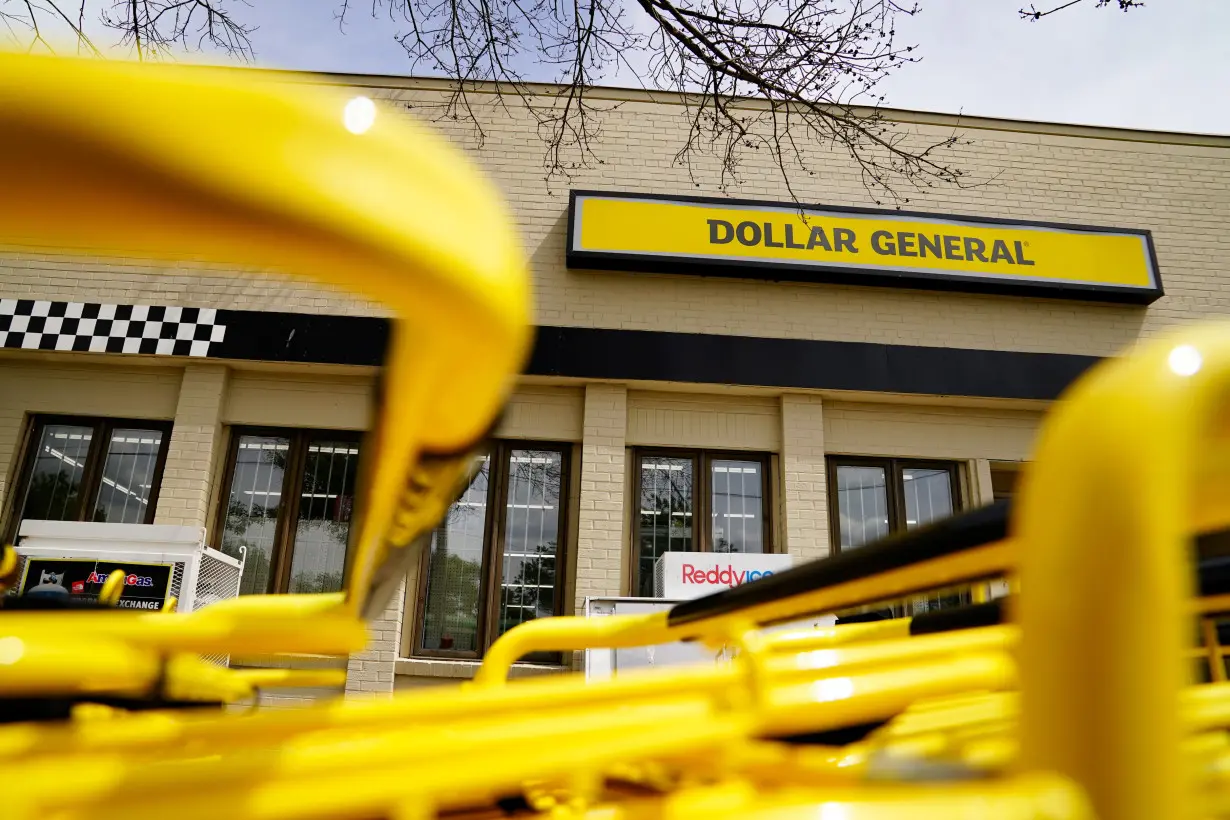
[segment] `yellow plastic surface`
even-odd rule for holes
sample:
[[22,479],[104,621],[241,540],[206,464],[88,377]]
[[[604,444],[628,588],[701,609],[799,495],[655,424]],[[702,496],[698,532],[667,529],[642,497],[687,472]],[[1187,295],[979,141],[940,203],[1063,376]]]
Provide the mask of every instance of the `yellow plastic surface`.
[[[1179,754],[1183,732],[1178,697],[1187,676],[1183,656],[1191,626],[1186,620],[1193,582],[1187,537],[1202,442],[1211,434],[1230,387],[1230,335],[1224,326],[1193,328],[1143,345],[1130,356],[1100,364],[1071,390],[1063,407],[1043,426],[1032,467],[1023,475],[1014,529],[1022,556],[1017,614],[1022,630],[1022,770],[1051,770],[1083,784],[1099,816],[1127,820],[1191,816],[1196,806]],[[1183,374],[1194,352],[1197,371]]]

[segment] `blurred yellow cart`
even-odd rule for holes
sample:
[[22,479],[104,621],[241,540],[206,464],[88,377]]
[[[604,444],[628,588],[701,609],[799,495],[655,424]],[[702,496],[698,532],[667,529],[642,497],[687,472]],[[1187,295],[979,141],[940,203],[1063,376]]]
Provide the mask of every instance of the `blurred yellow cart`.
[[[510,389],[529,342],[528,276],[509,215],[467,162],[432,136],[382,111],[358,124],[344,114],[348,100],[325,91],[239,82],[229,73],[0,56],[0,235],[27,241],[166,257],[205,255],[222,263],[270,268],[352,290],[384,304],[397,317],[374,420],[345,592],[334,596],[248,596],[185,615],[110,610],[0,610],[0,700],[11,709],[54,700],[75,706],[71,720],[0,725],[5,818],[391,818],[532,816],[609,818],[966,817],[1133,820],[1230,814],[1230,688],[1189,685],[1183,657],[1195,607],[1191,535],[1226,524],[1230,327],[1198,328],[1162,339],[1088,374],[1049,418],[1010,519],[994,508],[649,617],[531,621],[500,639],[472,686],[263,713],[127,708],[224,702],[259,682],[202,664],[199,653],[350,653],[364,646],[364,618],[380,611],[425,532],[440,518]],[[1019,587],[1003,619],[923,630],[912,620],[770,635],[764,625],[1012,571]],[[687,638],[736,647],[731,664],[636,673],[588,686],[578,675],[506,684],[506,667],[527,650],[626,645]],[[854,740],[833,733],[873,725]],[[484,243],[469,241],[473,224],[483,225]]]

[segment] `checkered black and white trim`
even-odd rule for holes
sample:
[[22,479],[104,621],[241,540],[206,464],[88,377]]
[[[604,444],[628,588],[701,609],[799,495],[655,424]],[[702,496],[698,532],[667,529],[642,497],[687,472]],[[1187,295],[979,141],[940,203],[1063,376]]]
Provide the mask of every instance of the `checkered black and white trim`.
[[223,342],[227,326],[218,323],[216,309],[167,306],[126,305],[15,299],[0,299],[0,348],[35,350],[167,355],[197,357],[208,357],[211,345]]

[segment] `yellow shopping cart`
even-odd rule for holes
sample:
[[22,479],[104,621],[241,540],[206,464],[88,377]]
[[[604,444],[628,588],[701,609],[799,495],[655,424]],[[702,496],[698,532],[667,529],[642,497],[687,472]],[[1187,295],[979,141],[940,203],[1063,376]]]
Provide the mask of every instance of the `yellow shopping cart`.
[[[210,72],[7,56],[0,61],[0,170],[10,195],[0,199],[0,236],[166,256],[204,253],[221,262],[269,267],[354,290],[384,303],[398,317],[382,387],[346,590],[339,596],[244,597],[185,615],[112,611],[0,610],[0,701],[11,710],[68,702],[72,719],[0,725],[5,817],[275,820],[462,817],[850,819],[908,816],[1132,820],[1230,815],[1230,686],[1189,684],[1184,665],[1198,597],[1192,536],[1226,524],[1230,327],[1189,329],[1092,370],[1048,419],[1017,504],[991,508],[647,617],[533,620],[497,641],[474,685],[266,712],[126,708],[135,703],[221,702],[253,682],[200,664],[198,653],[351,652],[364,643],[363,616],[379,610],[412,548],[455,493],[467,454],[495,420],[528,340],[527,276],[508,216],[468,165],[434,138],[389,116],[357,135],[340,118],[346,100],[329,93],[245,83]],[[588,686],[580,675],[506,683],[506,667],[526,651],[631,645],[679,638],[732,646],[731,663],[631,673]],[[1005,574],[1014,575],[1014,597],[964,613],[771,634],[762,626]],[[487,243],[462,242],[464,228],[482,223]]]
[[[229,601],[186,616],[115,613],[22,611],[10,600],[3,616],[11,644],[25,647],[0,678],[0,692],[9,696],[62,694],[66,702],[111,694],[128,703],[168,704],[198,688],[165,662],[170,653],[350,653],[364,644],[363,617],[381,611],[415,554],[415,540],[439,519],[504,403],[530,343],[528,273],[509,216],[491,186],[452,147],[387,110],[360,129],[345,119],[346,95],[243,80],[225,72],[0,54],[0,225],[7,241],[85,249],[98,255],[137,254],[158,258],[206,258],[235,266],[280,271],[357,292],[385,306],[395,318],[369,438],[380,458],[368,460],[359,481],[365,503],[353,527],[343,596],[265,596]],[[246,689],[220,688],[208,700],[221,702]],[[0,561],[11,572],[15,562],[10,549]],[[483,243],[470,241],[475,225],[482,226]],[[232,682],[243,676],[217,673]]]

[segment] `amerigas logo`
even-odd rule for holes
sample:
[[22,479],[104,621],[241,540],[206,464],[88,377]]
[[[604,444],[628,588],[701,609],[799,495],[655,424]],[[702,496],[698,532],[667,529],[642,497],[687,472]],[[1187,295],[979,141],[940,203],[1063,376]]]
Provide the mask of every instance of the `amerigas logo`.
[[[124,582],[126,586],[152,587],[154,584],[152,577],[144,576],[139,576],[135,574],[129,574],[125,576]],[[88,584],[102,584],[107,580],[108,574],[93,572],[84,581]]]
[[699,569],[693,565],[685,563],[682,567],[682,579],[684,584],[705,584],[714,585],[721,584],[731,587],[773,575],[771,570],[737,570],[728,564],[725,568],[716,567],[704,568]]

